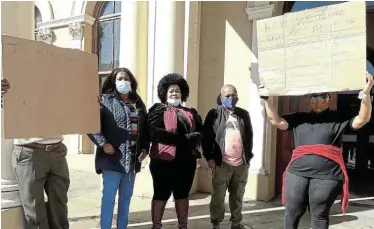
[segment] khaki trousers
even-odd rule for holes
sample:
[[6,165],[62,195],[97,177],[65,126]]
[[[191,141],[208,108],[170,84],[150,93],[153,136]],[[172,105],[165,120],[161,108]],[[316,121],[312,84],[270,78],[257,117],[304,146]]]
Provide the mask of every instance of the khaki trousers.
[[[61,144],[59,147],[48,152],[44,149],[36,148],[32,148],[25,146],[15,146],[12,157],[12,164],[17,179],[19,183],[19,190],[21,203],[23,208],[26,220],[25,224],[25,229],[69,229],[67,201],[68,202],[67,194],[70,183],[68,165],[66,159],[67,150],[65,145]],[[48,197],[48,201],[46,205],[44,198],[44,190]]]
[[210,205],[210,210],[211,222],[214,224],[218,224],[223,221],[225,212],[225,199],[226,191],[229,190],[229,204],[231,215],[230,221],[232,222],[232,225],[237,225],[241,223],[242,219],[242,209],[243,197],[248,177],[248,171],[249,167],[244,164],[236,167],[223,163],[223,166],[217,166],[213,172],[213,182],[212,180],[213,190]]

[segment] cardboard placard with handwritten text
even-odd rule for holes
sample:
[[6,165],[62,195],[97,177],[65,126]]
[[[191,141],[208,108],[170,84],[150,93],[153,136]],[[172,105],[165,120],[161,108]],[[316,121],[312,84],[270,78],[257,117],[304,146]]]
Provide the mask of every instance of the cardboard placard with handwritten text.
[[98,68],[97,56],[93,54],[74,49],[62,48],[44,43],[2,35],[2,63],[3,77],[8,78],[11,88],[4,97],[4,127],[6,139],[39,137],[48,138],[60,135],[94,133],[100,131],[100,116],[98,99],[99,91]]
[[300,95],[319,92],[330,92],[362,89],[365,83],[366,61],[366,9],[365,2],[348,2],[345,3],[310,9],[281,16],[258,21],[257,25],[258,55],[260,82],[260,94],[277,96],[288,95]]

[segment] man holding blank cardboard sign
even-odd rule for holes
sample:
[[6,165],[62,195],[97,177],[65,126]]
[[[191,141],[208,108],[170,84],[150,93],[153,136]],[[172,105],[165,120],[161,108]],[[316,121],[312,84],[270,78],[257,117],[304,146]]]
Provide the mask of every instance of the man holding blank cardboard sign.
[[284,229],[296,229],[302,216],[305,212],[308,205],[310,209],[312,229],[327,229],[329,226],[329,212],[337,196],[342,192],[342,210],[345,214],[348,205],[349,195],[348,178],[341,150],[342,139],[342,135],[345,129],[350,128],[354,130],[359,129],[371,120],[372,102],[370,96],[370,92],[373,86],[373,77],[368,73],[366,74],[367,82],[360,94],[361,103],[359,114],[352,118],[340,112],[330,110],[329,105],[331,101],[331,95],[328,93],[320,93],[312,94],[310,98],[311,112],[298,112],[280,117],[266,96],[262,96],[265,102],[266,112],[273,126],[281,130],[292,130],[294,134],[295,148],[293,152],[291,160],[284,174],[284,180],[282,194],[282,201],[285,205],[285,212]]
[[[2,74],[8,78],[12,88],[5,94],[4,109],[4,134],[6,139],[16,139],[13,155],[13,165],[20,187],[20,197],[28,224],[25,228],[52,229],[65,229],[69,227],[67,212],[67,194],[70,182],[69,173],[66,157],[67,151],[66,147],[62,142],[62,135],[69,134],[80,134],[97,132],[100,128],[100,121],[99,104],[96,99],[99,94],[98,64],[97,55],[73,49],[63,48],[41,42],[1,35],[2,51]],[[43,191],[48,195],[48,203],[45,208]],[[23,68],[19,67],[16,63],[23,63]]]
[[[50,138],[27,138],[14,140],[14,150],[12,156],[12,164],[19,187],[20,198],[26,220],[25,225],[25,229],[69,229],[67,200],[67,193],[69,188],[70,182],[68,165],[66,160],[67,148],[62,142],[63,136],[55,136]],[[6,93],[10,87],[8,80],[2,77],[2,95]],[[48,197],[48,203],[45,205],[44,194],[44,190]]]

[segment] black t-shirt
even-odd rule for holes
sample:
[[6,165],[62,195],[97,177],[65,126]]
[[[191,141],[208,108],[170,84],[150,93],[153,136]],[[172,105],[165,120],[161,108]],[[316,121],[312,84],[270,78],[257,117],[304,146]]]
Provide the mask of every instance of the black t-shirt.
[[[329,110],[327,110],[321,113],[309,112],[303,112],[295,113],[283,116],[283,118],[289,123],[289,130],[293,130],[294,136],[295,147],[306,145],[323,144],[341,147],[342,141],[342,135],[347,127],[351,128],[353,118],[341,112]],[[291,165],[288,171],[294,174],[306,177],[322,179],[343,180],[343,175],[339,165],[333,161],[322,156],[316,155],[306,155],[295,160]]]

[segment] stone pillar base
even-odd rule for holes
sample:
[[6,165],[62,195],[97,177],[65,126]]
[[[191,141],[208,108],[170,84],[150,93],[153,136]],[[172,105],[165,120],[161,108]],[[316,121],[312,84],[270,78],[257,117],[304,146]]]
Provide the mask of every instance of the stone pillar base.
[[87,135],[81,135],[80,141],[80,148],[79,150],[81,154],[94,154],[95,152],[95,146],[92,142],[88,137]]
[[134,196],[138,196],[148,198],[152,198],[153,196],[153,182],[151,174],[149,169],[148,168],[144,168],[139,172],[141,173],[137,173],[136,176],[133,194]]
[[22,207],[15,207],[17,208],[12,208],[2,209],[1,212],[1,219],[2,217],[1,224],[1,228],[7,229],[5,228],[12,229],[24,229],[24,219],[23,215],[24,215]]
[[202,165],[199,169],[199,178],[198,183],[199,185],[198,190],[199,192],[208,193],[212,193],[212,178],[213,180],[212,174],[212,170],[207,167],[203,166]]
[[269,175],[256,172],[251,172],[250,170],[248,177],[248,181],[246,187],[246,191],[244,195],[244,199],[268,201],[274,198],[274,185],[271,181]]

